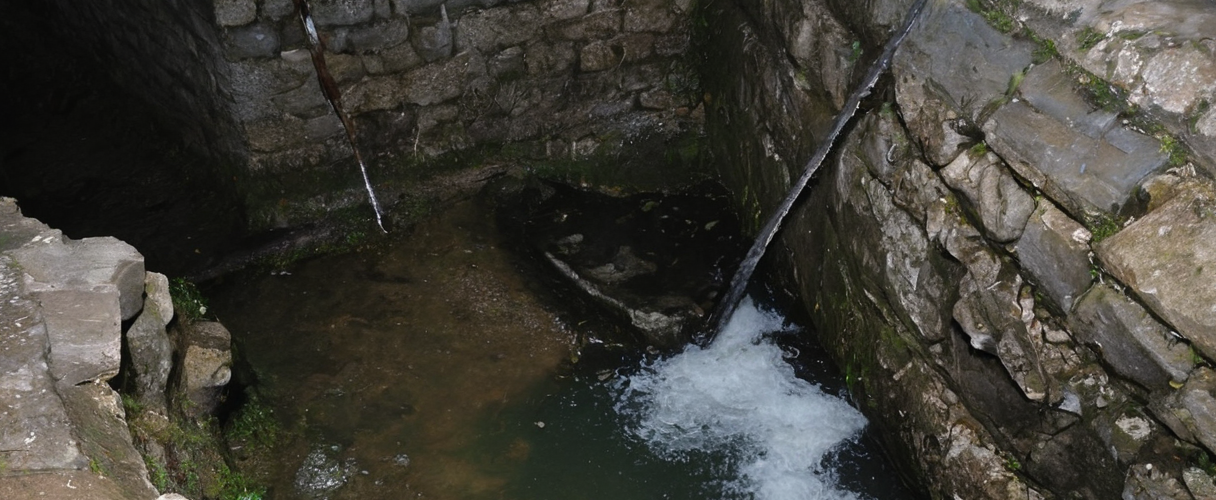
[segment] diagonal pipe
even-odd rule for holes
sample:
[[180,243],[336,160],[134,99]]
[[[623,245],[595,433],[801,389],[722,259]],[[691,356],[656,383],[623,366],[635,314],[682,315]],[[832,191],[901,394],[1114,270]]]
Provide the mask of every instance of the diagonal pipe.
[[341,94],[335,81],[329,72],[324,57],[324,43],[320,38],[312,18],[310,8],[306,0],[293,0],[302,26],[307,36],[309,49],[318,80],[325,97],[337,115],[344,127],[348,140],[360,169],[363,181],[375,214],[376,222],[381,231],[387,233],[383,224],[381,208],[376,197],[368,176],[366,167],[357,146],[355,125],[352,119],[344,110],[341,104]]
[[879,78],[888,68],[896,50],[911,30],[927,0],[917,0],[910,7],[902,27],[887,41],[881,54],[871,67],[863,80],[850,96],[833,122],[828,134],[805,166],[803,174],[792,187],[786,197],[758,235],[732,279],[727,295],[719,302],[710,319],[712,329],[698,339],[698,344],[704,346],[710,344],[723,329],[741,300],[747,285],[755,269],[788,213],[810,180],[830,153],[840,133],[858,110],[861,100],[869,94]]

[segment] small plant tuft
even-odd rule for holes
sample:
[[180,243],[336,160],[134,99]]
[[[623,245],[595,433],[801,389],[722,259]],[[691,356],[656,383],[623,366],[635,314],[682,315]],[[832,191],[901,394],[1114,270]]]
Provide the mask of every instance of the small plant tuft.
[[174,278],[170,283],[170,289],[175,315],[184,321],[192,321],[203,319],[208,311],[207,300],[195,284],[183,278]]
[[1163,133],[1159,135],[1160,145],[1160,151],[1168,155],[1168,164],[1172,167],[1179,167],[1186,164],[1188,157],[1186,149],[1176,138],[1171,135]]

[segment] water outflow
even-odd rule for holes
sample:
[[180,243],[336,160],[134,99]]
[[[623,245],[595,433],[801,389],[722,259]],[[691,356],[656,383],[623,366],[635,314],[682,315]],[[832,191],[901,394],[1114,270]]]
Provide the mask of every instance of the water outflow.
[[615,407],[630,423],[629,432],[667,460],[684,461],[699,454],[725,452],[736,469],[723,486],[728,498],[767,500],[853,499],[859,496],[836,487],[834,473],[823,465],[833,449],[858,436],[866,424],[865,417],[841,398],[823,393],[819,387],[796,377],[793,368],[785,361],[782,349],[765,336],[786,329],[784,318],[774,312],[758,309],[749,298],[741,304],[716,340],[709,347],[690,346],[682,353],[657,362],[633,376],[618,382],[622,394]]
[[357,146],[355,125],[351,117],[345,111],[341,104],[341,95],[336,83],[327,68],[324,57],[324,44],[317,31],[311,15],[307,0],[293,0],[303,28],[307,36],[311,58],[323,93],[343,125],[350,145],[361,172],[363,181],[375,214],[376,222],[381,231],[387,233],[382,220],[381,208],[376,197],[368,176],[366,167]]
[[762,229],[733,277],[727,293],[715,309],[711,323],[713,328],[701,343],[712,342],[715,336],[720,334],[743,295],[750,278],[785,217],[811,178],[831,151],[837,137],[859,108],[861,100],[868,95],[879,78],[886,70],[896,50],[908,33],[925,5],[926,0],[917,0],[909,9],[903,26],[887,42],[882,53],[873,64],[863,80],[850,96],[833,122],[829,132],[805,167],[803,173],[791,188],[786,197]]

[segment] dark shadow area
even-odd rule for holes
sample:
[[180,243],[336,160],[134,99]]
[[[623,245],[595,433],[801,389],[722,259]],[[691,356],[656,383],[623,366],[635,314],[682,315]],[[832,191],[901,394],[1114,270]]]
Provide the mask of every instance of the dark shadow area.
[[0,116],[4,116],[6,133],[0,135],[0,195],[16,198],[22,212],[64,232],[69,237],[115,236],[135,246],[145,256],[148,269],[172,275],[183,275],[208,264],[234,245],[244,233],[242,205],[233,189],[224,186],[217,174],[219,167],[186,144],[159,116],[180,111],[152,109],[145,100],[114,84],[113,73],[138,69],[109,67],[91,57],[92,52],[65,34],[51,4],[6,2],[0,4],[0,46],[9,47],[7,63],[0,73]]

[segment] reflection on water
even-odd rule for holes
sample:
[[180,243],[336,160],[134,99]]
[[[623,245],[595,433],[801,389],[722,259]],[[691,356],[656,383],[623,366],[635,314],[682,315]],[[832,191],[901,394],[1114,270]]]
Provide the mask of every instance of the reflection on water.
[[[794,377],[779,348],[759,335],[784,328],[781,317],[749,307],[741,310],[737,335],[726,335],[706,350],[695,348],[666,359],[611,343],[609,325],[556,308],[531,287],[532,278],[503,250],[490,217],[470,201],[419,227],[387,248],[307,261],[283,273],[233,280],[213,291],[213,307],[231,331],[283,423],[305,429],[299,441],[285,445],[276,463],[260,465],[273,471],[273,498],[602,499],[811,498],[780,493],[818,490],[830,498],[849,498],[846,489],[860,491],[883,466],[855,441],[865,419],[841,401]],[[832,463],[848,463],[852,471],[846,487],[835,487]],[[870,490],[876,498],[904,498],[888,490]],[[832,455],[842,442],[850,457]]]

